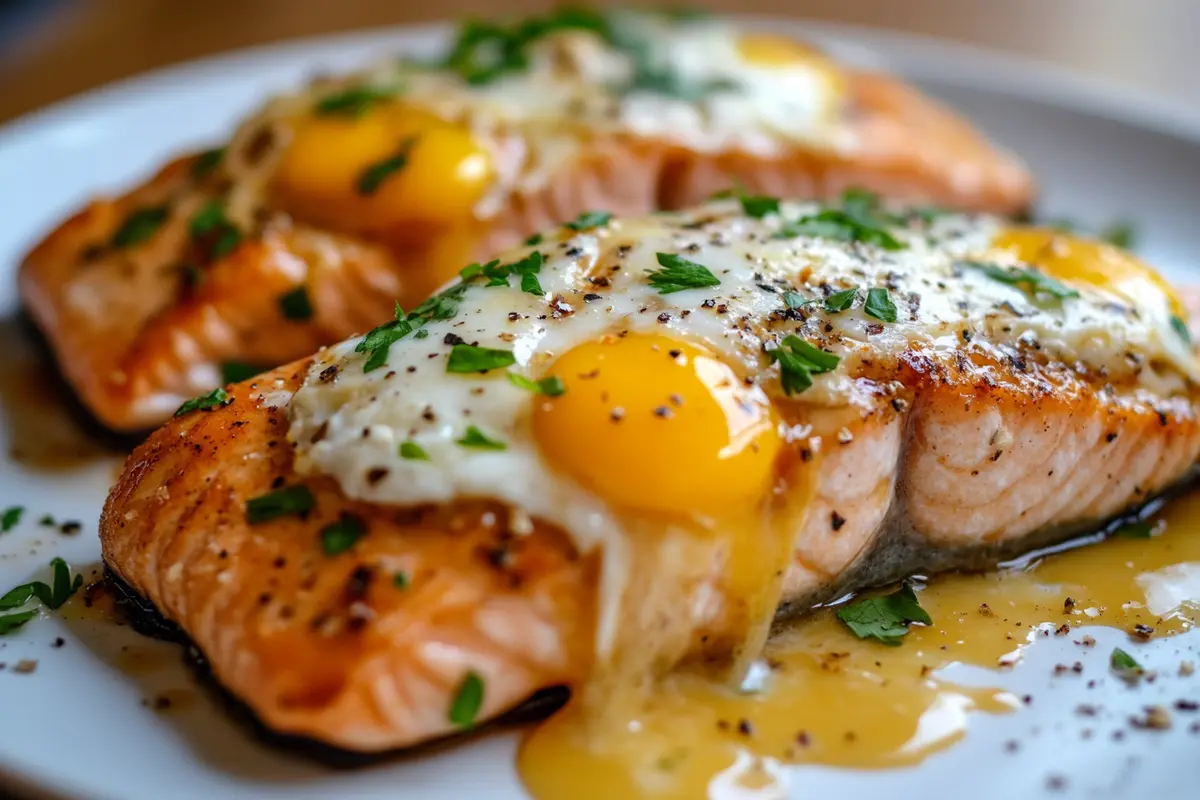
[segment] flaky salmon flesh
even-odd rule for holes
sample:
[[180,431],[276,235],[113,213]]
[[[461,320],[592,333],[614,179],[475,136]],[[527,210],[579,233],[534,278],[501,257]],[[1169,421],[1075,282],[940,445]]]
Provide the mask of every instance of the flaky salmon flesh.
[[[735,184],[752,194],[832,199],[849,186],[867,187],[895,199],[1004,214],[1025,213],[1032,202],[1033,182],[1023,165],[935,101],[894,78],[846,69],[790,39],[740,33],[723,22],[681,32],[664,28],[657,36],[682,36],[680,47],[712,46],[730,58],[730,80],[780,95],[717,93],[706,99],[648,85],[622,107],[610,92],[605,57],[624,70],[628,56],[599,46],[570,21],[557,21],[563,32],[528,43],[529,70],[495,82],[560,80],[569,96],[563,105],[526,111],[523,104],[558,95],[537,84],[497,112],[491,83],[465,82],[453,65],[412,74],[373,70],[319,82],[301,95],[276,99],[244,122],[226,148],[178,159],[126,195],[94,200],[51,233],[24,259],[19,278],[21,302],[46,339],[66,381],[98,421],[113,431],[142,431],[160,423],[185,399],[263,369],[289,362],[387,318],[393,301],[414,306],[468,262],[592,209],[627,215],[691,205]],[[677,115],[676,128],[660,126]]]
[[[1155,384],[1133,345],[1105,368],[1085,344],[1056,354],[1049,336],[1042,340],[1016,330],[1042,316],[1089,326],[1090,313],[1117,315],[1117,301],[1082,284],[1052,280],[1068,274],[1062,259],[1083,252],[1091,274],[1126,257],[1110,248],[1043,231],[1034,259],[993,271],[964,267],[976,223],[888,228],[895,241],[783,240],[783,223],[702,209],[675,220],[611,221],[592,231],[547,234],[540,277],[546,314],[493,313],[492,297],[515,306],[523,293],[515,285],[489,288],[468,272],[447,316],[408,319],[430,335],[393,341],[386,365],[365,369],[359,339],[229,387],[227,395],[174,419],[135,449],[107,502],[100,523],[105,564],[168,620],[177,623],[211,664],[215,678],[275,732],[300,735],[355,752],[390,751],[460,731],[454,708],[467,675],[485,687],[475,725],[554,685],[581,691],[595,678],[610,587],[604,582],[621,547],[630,543],[612,535],[594,547],[567,525],[525,507],[456,489],[451,497],[404,503],[364,500],[374,491],[437,497],[434,486],[416,469],[470,474],[484,458],[514,457],[528,428],[501,426],[489,415],[514,388],[478,363],[462,373],[450,366],[476,343],[518,346],[525,323],[568,332],[601,318],[614,334],[556,353],[545,374],[562,384],[537,384],[546,396],[513,394],[515,404],[534,404],[532,434],[540,437],[566,402],[586,403],[589,381],[609,381],[620,352],[642,357],[638,338],[679,331],[702,316],[729,331],[730,354],[746,346],[748,371],[736,385],[763,392],[785,437],[771,455],[772,507],[788,507],[786,537],[777,562],[758,534],[703,540],[718,579],[706,587],[706,612],[688,584],[666,604],[667,614],[702,614],[668,664],[728,662],[749,640],[758,588],[779,581],[759,622],[780,624],[820,603],[854,591],[951,569],[977,569],[1104,527],[1190,480],[1200,448],[1199,392],[1189,377]],[[683,421],[698,398],[681,387],[642,421],[631,399],[598,428],[618,438],[627,427],[645,425],[643,450],[607,485],[608,462],[569,504],[641,490],[634,482],[662,484],[681,474],[704,480],[702,458],[667,462],[666,472],[638,472],[659,457],[652,439]],[[397,444],[402,456],[387,469],[339,473],[332,465],[380,437],[385,416],[408,401],[429,424],[403,427]],[[621,294],[644,290],[639,252],[669,245],[693,259],[692,289],[665,288],[661,271],[624,313]],[[453,469],[439,466],[437,437],[459,414],[451,401],[420,408],[439,381],[477,399]],[[967,321],[937,328],[929,338],[895,338],[903,331],[926,330],[949,283],[1003,298],[975,322],[975,307],[949,297]],[[617,626],[645,650],[660,650],[669,621],[628,617],[631,606],[618,604]],[[302,504],[267,520],[254,511],[257,498],[306,487]],[[656,372],[671,371],[693,344],[651,346]],[[550,287],[584,278],[588,265],[617,263],[576,295]],[[608,359],[594,373],[560,366],[597,346]],[[777,346],[808,354],[808,386],[785,383],[799,378]],[[585,470],[607,457],[599,438],[578,442]],[[652,563],[652,584],[669,587],[678,576],[671,561]],[[539,469],[557,457],[559,439],[538,438]],[[764,255],[735,283],[742,247]],[[531,485],[547,496],[557,490],[552,471]],[[646,570],[636,545],[621,569]],[[327,392],[332,416],[312,416]],[[330,547],[353,519],[350,541]],[[846,264],[852,285],[830,277]],[[412,374],[401,395],[387,388]],[[577,433],[591,423],[579,416],[571,426]]]

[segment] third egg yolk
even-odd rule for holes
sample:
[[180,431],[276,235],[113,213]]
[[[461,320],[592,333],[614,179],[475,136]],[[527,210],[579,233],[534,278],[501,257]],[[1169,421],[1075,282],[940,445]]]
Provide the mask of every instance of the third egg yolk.
[[[361,117],[309,116],[296,120],[292,139],[282,156],[272,188],[280,206],[301,218],[348,232],[386,233],[420,225],[441,227],[472,219],[475,206],[492,183],[493,166],[490,154],[466,128],[421,111],[400,106],[391,106],[370,111]],[[377,179],[364,187],[364,177],[374,169]]]
[[578,345],[558,358],[547,373],[562,379],[566,391],[559,396],[540,399],[532,417],[536,439],[547,460],[617,507],[653,512],[719,514],[737,510],[736,504],[753,505],[769,490],[780,441],[772,411],[765,397],[755,388],[745,386],[730,367],[705,348],[662,335],[630,334]]

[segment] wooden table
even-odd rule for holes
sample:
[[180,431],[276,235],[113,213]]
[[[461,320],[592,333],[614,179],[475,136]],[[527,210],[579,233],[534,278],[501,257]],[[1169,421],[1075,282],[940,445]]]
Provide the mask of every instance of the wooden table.
[[[405,0],[33,0],[50,7],[26,25],[24,35],[0,49],[0,121],[95,86],[148,69],[221,51],[299,36],[471,14],[520,13],[555,5],[543,0],[507,0],[502,4],[476,0],[444,0],[434,3]],[[1187,0],[833,0],[699,0],[690,4],[717,10],[796,16],[886,27],[1012,50],[1089,72],[1200,107],[1200,58],[1190,38],[1200,27],[1200,4]]]

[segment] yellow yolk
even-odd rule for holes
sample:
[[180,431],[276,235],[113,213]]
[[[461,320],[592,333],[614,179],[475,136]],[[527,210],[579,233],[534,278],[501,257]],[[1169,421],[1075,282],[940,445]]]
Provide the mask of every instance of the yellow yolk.
[[737,39],[737,49],[740,56],[749,63],[763,67],[784,67],[810,63],[823,66],[829,64],[825,56],[813,48],[803,43],[786,37],[770,34],[746,34]]
[[1167,304],[1172,314],[1185,318],[1184,307],[1172,288],[1156,271],[1127,251],[1103,242],[1078,237],[1052,229],[1028,227],[1007,228],[992,241],[995,248],[1005,250],[1050,276],[1068,283],[1082,283],[1117,295],[1129,301],[1147,301],[1147,292],[1159,295]]
[[548,372],[564,381],[564,394],[543,400],[535,409],[533,420],[536,439],[547,459],[616,506],[644,511],[717,513],[728,510],[732,504],[752,502],[768,490],[780,442],[769,404],[758,390],[746,387],[729,367],[704,348],[661,335],[632,334],[579,345],[559,357]]
[[[274,192],[279,205],[299,217],[349,232],[390,233],[415,226],[438,227],[471,219],[474,207],[493,180],[493,167],[490,155],[465,128],[421,111],[396,105],[378,109],[359,117],[311,116],[299,120],[275,176]],[[368,176],[375,172],[374,186]]]

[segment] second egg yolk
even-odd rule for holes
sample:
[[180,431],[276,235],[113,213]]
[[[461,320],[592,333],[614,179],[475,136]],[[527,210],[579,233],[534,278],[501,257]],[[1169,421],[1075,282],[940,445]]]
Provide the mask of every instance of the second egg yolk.
[[737,510],[737,504],[752,505],[769,490],[780,441],[771,407],[759,390],[745,386],[730,367],[705,348],[662,335],[632,334],[578,345],[555,360],[547,374],[559,377],[565,386],[564,394],[539,400],[532,417],[536,439],[547,460],[617,507],[651,512],[719,514]]
[[[352,233],[388,233],[419,225],[439,227],[470,220],[475,206],[490,186],[494,169],[489,152],[465,128],[419,110],[396,105],[373,110],[360,117],[308,116],[298,120],[275,176],[272,192],[280,206],[300,218]],[[375,181],[366,177],[374,171]]]
[[1148,265],[1127,251],[1104,242],[1076,236],[1050,228],[1014,227],[1002,231],[992,243],[994,247],[1008,252],[1052,277],[1069,283],[1084,284],[1113,293],[1131,302],[1145,302],[1154,300],[1147,295],[1156,295],[1168,304],[1172,313],[1184,318],[1183,306],[1170,284]]

